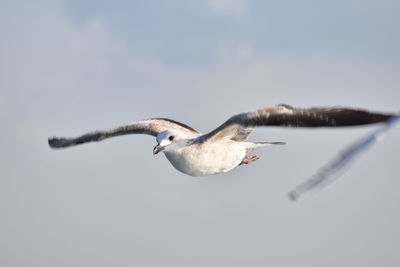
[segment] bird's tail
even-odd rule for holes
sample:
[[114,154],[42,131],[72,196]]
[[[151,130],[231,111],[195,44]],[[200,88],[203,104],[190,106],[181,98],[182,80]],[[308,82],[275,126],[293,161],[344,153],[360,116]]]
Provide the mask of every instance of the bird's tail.
[[251,151],[255,149],[271,145],[284,145],[287,143],[285,142],[248,142],[246,143],[248,151]]

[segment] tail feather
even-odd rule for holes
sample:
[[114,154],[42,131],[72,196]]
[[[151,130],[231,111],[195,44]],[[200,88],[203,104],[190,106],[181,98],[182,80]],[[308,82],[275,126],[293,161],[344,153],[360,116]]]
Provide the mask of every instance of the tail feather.
[[271,145],[284,145],[287,143],[285,142],[253,142],[248,142],[247,144],[246,142],[248,152],[253,150],[259,148]]
[[284,142],[255,142],[252,144],[261,145],[284,145],[288,143]]

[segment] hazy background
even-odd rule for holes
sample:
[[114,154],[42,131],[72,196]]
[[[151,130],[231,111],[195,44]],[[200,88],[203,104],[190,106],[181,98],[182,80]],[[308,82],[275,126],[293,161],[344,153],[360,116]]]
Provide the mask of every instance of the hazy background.
[[129,136],[59,151],[50,150],[46,138],[55,135],[74,136],[94,129],[107,128],[150,117],[167,117],[187,123],[206,133],[235,113],[280,103],[303,106],[318,105],[347,105],[385,111],[398,111],[400,107],[400,2],[393,0],[365,1],[258,1],[254,0],[122,1],[0,1],[0,265],[5,267],[28,266],[190,266],[198,267],[263,266],[400,266],[399,154],[400,132],[395,130],[365,155],[338,181],[317,194],[305,197],[299,203],[291,203],[286,196],[287,192],[312,174],[347,144],[370,131],[373,127],[339,130],[258,129],[250,138],[256,141],[287,141],[289,145],[258,150],[260,160],[222,175],[194,178],[178,173],[162,155],[152,156],[155,139],[148,136]]

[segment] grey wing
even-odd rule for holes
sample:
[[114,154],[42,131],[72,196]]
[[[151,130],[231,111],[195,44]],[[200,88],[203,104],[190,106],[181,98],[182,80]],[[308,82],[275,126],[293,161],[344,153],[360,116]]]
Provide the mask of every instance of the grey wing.
[[272,107],[262,108],[253,111],[239,114],[232,117],[216,129],[201,137],[201,142],[211,142],[218,141],[222,139],[228,139],[236,141],[244,141],[254,128],[258,126],[275,126],[298,127],[338,127],[362,125],[383,122],[390,118],[395,114],[378,113],[360,109],[341,107],[319,107],[303,108],[295,107],[288,105],[283,104]]
[[103,130],[99,130],[87,133],[80,136],[71,138],[61,137],[52,137],[48,139],[49,146],[53,148],[63,148],[67,147],[81,144],[89,142],[100,141],[108,138],[122,135],[133,134],[146,134],[154,136],[157,136],[160,132],[171,129],[181,132],[189,137],[199,136],[197,135],[201,134],[196,130],[182,123],[173,120],[162,118],[154,118],[152,119],[142,120],[123,126],[111,129]]
[[324,166],[314,175],[291,191],[289,194],[290,200],[297,200],[300,196],[309,191],[322,188],[324,186],[332,182],[337,178],[338,178],[342,171],[351,164],[376,142],[380,141],[387,132],[396,127],[396,125],[400,120],[400,113],[387,120],[382,126],[350,145]]

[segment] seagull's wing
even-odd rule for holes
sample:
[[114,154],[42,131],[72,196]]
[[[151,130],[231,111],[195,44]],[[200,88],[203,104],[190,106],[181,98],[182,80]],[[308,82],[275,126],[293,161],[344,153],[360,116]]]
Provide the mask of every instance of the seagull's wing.
[[291,191],[289,194],[290,200],[296,200],[303,194],[309,191],[322,188],[324,186],[334,181],[341,173],[345,168],[349,166],[368,149],[374,144],[382,139],[386,133],[397,126],[400,120],[400,112],[395,116],[394,116],[385,122],[382,126],[350,145],[324,166],[314,175]]
[[154,118],[152,119],[142,120],[123,126],[118,127],[113,129],[101,130],[90,132],[75,138],[55,137],[49,138],[48,142],[51,148],[62,148],[85,143],[89,142],[100,141],[112,137],[121,135],[134,134],[146,134],[154,136],[157,136],[160,132],[173,129],[173,130],[181,132],[189,137],[199,136],[197,135],[201,134],[196,130],[182,123],[173,120],[162,118]]
[[376,123],[385,121],[394,115],[392,114],[377,113],[364,110],[344,107],[322,107],[300,108],[282,104],[272,107],[262,108],[249,112],[243,113],[233,116],[213,131],[200,137],[199,142],[212,142],[224,140],[244,141],[251,132],[255,126],[275,126],[298,127],[333,127],[352,126]]

